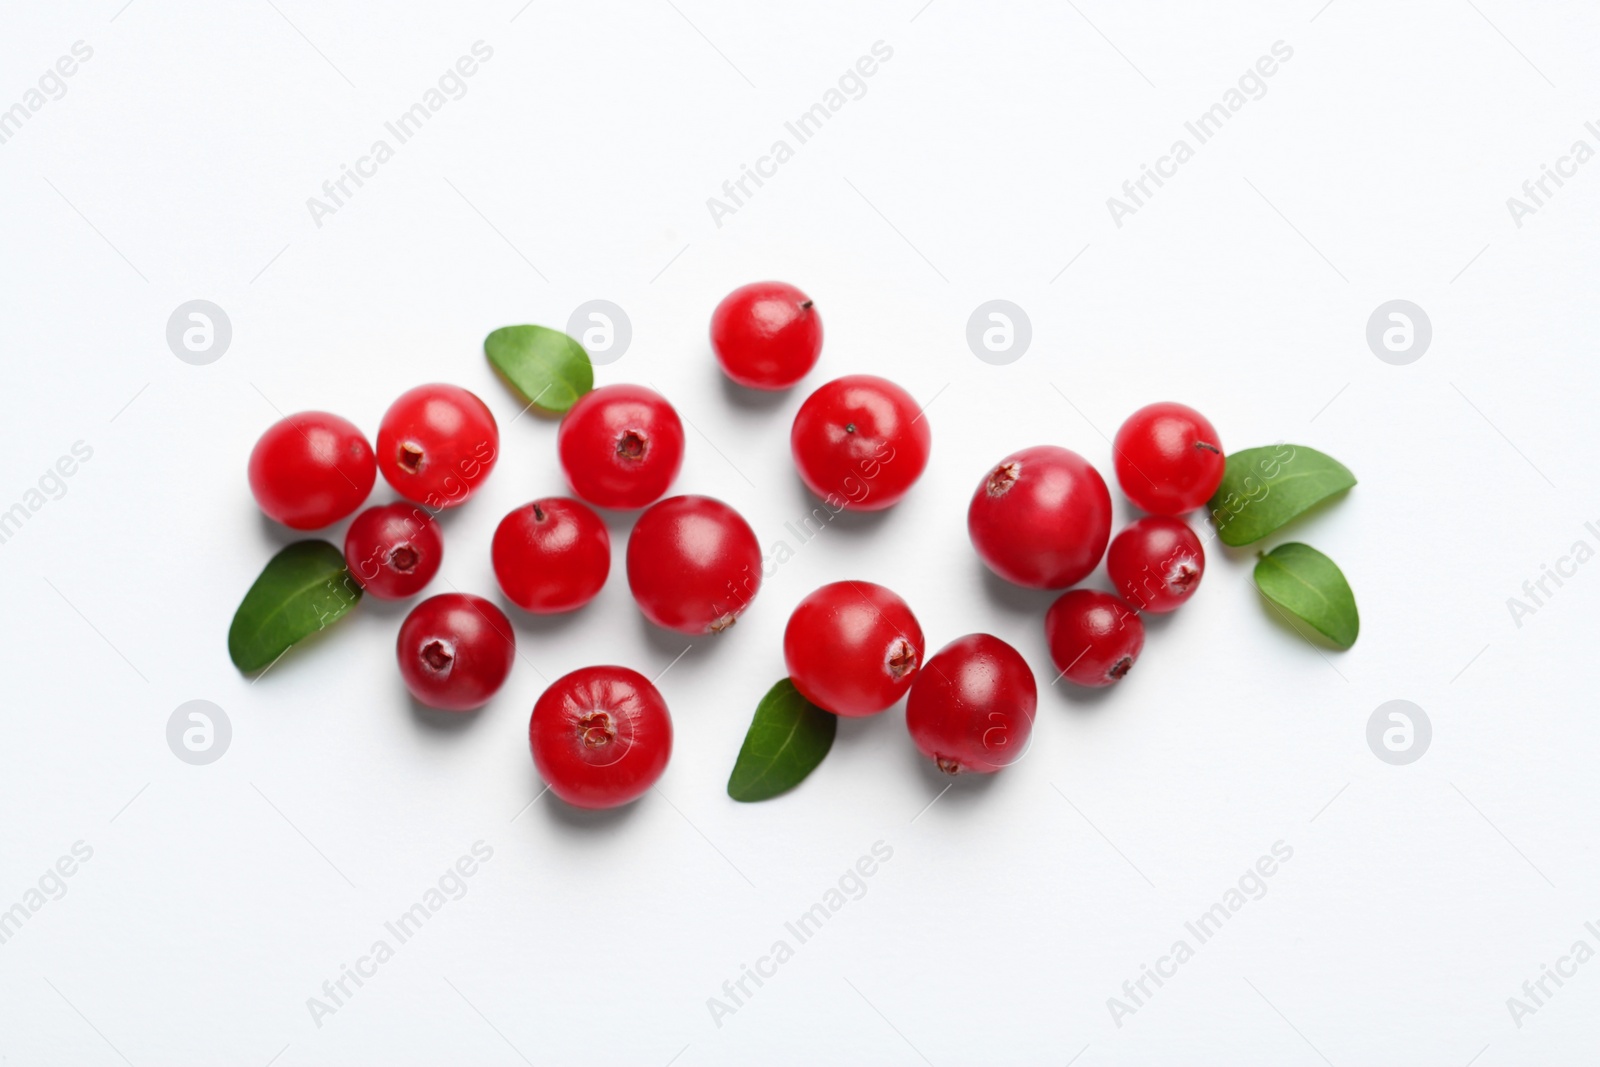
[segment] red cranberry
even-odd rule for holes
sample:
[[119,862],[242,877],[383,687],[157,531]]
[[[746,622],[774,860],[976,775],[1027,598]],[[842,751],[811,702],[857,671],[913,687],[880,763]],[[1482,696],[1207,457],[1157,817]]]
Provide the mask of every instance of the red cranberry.
[[820,587],[801,601],[791,616],[784,635],[784,653],[791,680],[806,700],[840,716],[857,717],[881,713],[900,699],[913,682],[924,651],[923,632],[906,602],[885,587],[862,581],[840,581]]
[[509,674],[515,653],[515,637],[508,618],[494,604],[476,595],[447,592],[419,602],[402,623],[396,647],[402,679],[414,697],[426,706],[449,711],[466,711],[482,706],[500,689]]
[[1148,515],[1130,524],[1111,541],[1106,558],[1108,576],[1125,600],[1139,610],[1158,614],[1174,611],[1191,597],[1199,586],[1205,567],[1205,554],[1200,540],[1186,523],[1178,519]]
[[791,449],[802,481],[814,494],[846,510],[875,511],[890,507],[904,497],[926,468],[931,447],[931,434],[928,422],[909,393],[893,383],[871,375],[852,375],[834,380],[818,388],[800,407],[791,430]]
[[574,671],[554,681],[536,701],[529,724],[530,747],[538,773],[559,798],[579,808],[606,809],[632,802],[653,786],[665,770],[671,754],[673,733],[670,715],[661,694],[646,677],[620,666],[595,666]]
[[1201,506],[1216,492],[1225,472],[1225,457],[1215,428],[1197,411],[1179,403],[1161,402],[1139,409],[1123,423],[1114,440],[1115,472],[1122,490],[1135,505],[1152,514],[1177,516]]
[[610,539],[605,524],[595,512],[581,502],[567,498],[543,498],[513,510],[502,519],[493,536],[491,552],[495,573],[505,596],[520,607],[539,614],[572,611],[591,601],[603,586],[610,568]]
[[642,513],[628,539],[626,565],[630,589],[644,616],[659,626],[692,635],[719,632],[732,624],[760,588],[762,556],[753,530],[737,512],[718,500],[701,496],[677,496],[659,502]]
[[382,418],[377,441],[378,465],[388,483],[405,498],[437,510],[457,506],[465,502],[490,473],[498,457],[498,430],[494,417],[482,400],[467,390],[449,384],[429,384],[413,388],[396,399]]
[[1124,677],[1136,662],[1144,643],[1144,624],[1131,606],[1112,594],[1094,590],[1072,590],[1062,595],[1047,612],[1045,623],[1046,637],[1052,659],[1062,676],[1079,685],[1090,687],[1109,686]]
[[1055,446],[1035,446],[1007,456],[988,473],[971,500],[968,515],[969,536],[981,560],[1001,578],[1029,588],[1063,588],[1084,579],[1098,564],[1110,538],[1111,498],[1101,475],[1082,456]]
[[557,435],[560,463],[572,488],[580,498],[595,506],[616,509],[641,509],[661,497],[672,484],[681,466],[685,444],[682,423],[672,406],[656,392],[638,385],[622,384],[594,389],[579,400],[564,416]]
[[906,725],[918,749],[948,775],[966,772],[991,773],[1018,760],[1029,745],[1037,701],[1037,688],[1032,672],[1021,655],[1010,645],[988,634],[971,634],[952,641],[927,661],[913,683],[907,703]]
[[779,282],[757,282],[735,289],[715,308],[710,327],[711,344],[722,370],[737,384],[762,390],[780,390],[792,387],[812,369],[819,357],[823,339],[822,321],[809,297],[792,285]]
[[369,495],[375,481],[376,467],[372,448],[357,427],[346,420],[330,413],[313,411],[287,416],[271,426],[255,444],[248,462],[248,480],[256,502],[267,516],[292,528],[301,530],[318,529],[353,513]]
[[381,599],[401,599],[414,595],[426,586],[436,574],[442,562],[443,542],[438,525],[432,517],[415,505],[398,502],[366,509],[352,522],[346,533],[344,551],[347,568],[366,592]]

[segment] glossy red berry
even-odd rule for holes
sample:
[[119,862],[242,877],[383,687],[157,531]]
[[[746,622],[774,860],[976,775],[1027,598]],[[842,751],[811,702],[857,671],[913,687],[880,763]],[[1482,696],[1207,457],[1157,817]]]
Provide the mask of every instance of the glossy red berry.
[[505,596],[521,608],[538,614],[572,611],[594,599],[604,584],[610,568],[610,538],[605,524],[593,510],[577,500],[556,497],[537,500],[513,510],[502,519],[493,536],[491,553],[494,570]]
[[710,338],[717,360],[730,379],[743,386],[766,390],[780,390],[792,387],[813,368],[819,357],[823,340],[823,324],[812,300],[796,287],[782,282],[757,282],[735,289],[717,306],[711,319]]
[[515,637],[509,621],[496,605],[475,595],[448,592],[431,597],[418,604],[402,623],[396,645],[401,675],[412,696],[427,706],[448,711],[466,711],[482,706],[500,689],[509,674],[515,653]]
[[1180,403],[1161,402],[1139,409],[1122,424],[1114,440],[1115,472],[1122,490],[1135,505],[1154,515],[1178,516],[1203,505],[1216,491],[1224,475],[1225,457],[1215,428],[1198,412]]
[[870,375],[851,375],[826,383],[811,394],[798,411],[791,432],[791,449],[802,481],[814,494],[845,510],[875,511],[890,507],[906,495],[926,467],[931,447],[931,434],[928,421],[910,394],[890,381]]
[[410,389],[393,402],[382,419],[377,440],[378,466],[388,483],[403,497],[437,510],[457,506],[465,502],[492,471],[498,457],[499,441],[496,421],[484,402],[468,390],[449,384],[427,384]]
[[865,581],[840,581],[820,587],[801,601],[791,616],[784,635],[784,654],[791,681],[807,700],[839,716],[856,717],[878,714],[897,702],[914,681],[924,653],[924,636],[906,601],[884,587]]
[[1160,516],[1147,516],[1130,524],[1111,541],[1106,557],[1107,571],[1112,583],[1126,601],[1139,610],[1158,614],[1174,611],[1191,597],[1198,587],[1205,569],[1205,554],[1200,540],[1189,526],[1182,520]]
[[346,533],[344,551],[347,569],[367,593],[381,599],[402,599],[420,592],[435,576],[442,562],[443,542],[438,524],[429,514],[414,504],[397,502],[366,509],[352,522]]
[[992,773],[1018,760],[1028,747],[1037,703],[1037,687],[1031,670],[1016,649],[994,636],[979,633],[953,640],[926,662],[912,686],[906,708],[906,725],[917,748],[947,774],[970,772]]
[[346,420],[330,413],[313,411],[287,416],[271,426],[256,443],[248,461],[248,481],[259,508],[271,518],[294,529],[306,530],[324,527],[353,513],[369,495],[377,476],[373,450],[358,428]]
[[704,496],[674,496],[652,506],[641,515],[630,535],[625,558],[630,589],[644,617],[659,626],[693,635],[718,632],[731,626],[759,589],[763,562],[754,531],[736,511],[720,501]]
[[1046,614],[1045,633],[1052,660],[1065,678],[1081,686],[1102,687],[1111,685],[1126,675],[1136,662],[1144,643],[1144,624],[1131,606],[1114,595],[1096,590],[1071,590],[1058,598]]
[[673,407],[656,392],[638,385],[620,384],[594,389],[579,400],[564,416],[557,435],[560,463],[576,495],[594,506],[617,509],[636,509],[652,504],[668,490],[682,465],[685,439],[681,422]]
[[1084,579],[1098,564],[1109,540],[1112,501],[1104,481],[1096,469],[1075,452],[1053,446],[1035,446],[1008,456],[988,472],[969,503],[968,534],[981,560],[1001,578],[1029,588],[1063,588]]
[[530,747],[538,773],[559,798],[577,807],[591,809],[612,808],[635,800],[654,785],[666,768],[672,749],[673,729],[666,703],[654,685],[641,674],[620,666],[595,666],[574,671],[554,681],[537,700],[529,724]]

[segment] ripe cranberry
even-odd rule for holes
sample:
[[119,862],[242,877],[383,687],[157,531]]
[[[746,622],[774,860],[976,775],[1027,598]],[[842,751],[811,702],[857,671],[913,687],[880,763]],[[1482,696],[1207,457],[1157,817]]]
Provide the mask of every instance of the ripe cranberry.
[[345,536],[344,551],[347,568],[367,593],[381,599],[401,599],[414,595],[427,585],[436,574],[442,561],[443,543],[438,525],[430,515],[413,504],[398,502],[366,509],[352,522]]
[[965,772],[992,773],[1018,760],[1029,744],[1037,700],[1037,688],[1032,672],[1023,658],[1012,646],[989,634],[970,634],[952,641],[927,661],[911,688],[906,711],[906,725],[918,749],[948,775]]
[[428,384],[410,389],[393,402],[382,419],[377,440],[378,465],[388,483],[405,498],[439,510],[464,503],[487,477],[498,459],[498,428],[490,409],[475,394],[451,384]]
[[372,448],[359,430],[347,420],[330,413],[311,411],[288,416],[273,424],[256,443],[248,461],[248,480],[256,502],[267,516],[294,529],[306,530],[324,527],[353,513],[369,495],[375,481],[376,469]]
[[913,682],[924,653],[923,632],[906,602],[885,587],[863,581],[843,581],[824,585],[803,599],[790,617],[784,636],[784,655],[792,682],[807,700],[839,716],[858,717],[880,713],[899,700]]
[[1062,595],[1047,612],[1045,622],[1046,637],[1053,662],[1068,680],[1086,687],[1108,687],[1127,674],[1137,660],[1144,643],[1144,624],[1131,606],[1112,594],[1094,590],[1072,590]]
[[1187,524],[1180,520],[1161,516],[1147,516],[1130,524],[1111,541],[1106,558],[1108,575],[1124,599],[1137,609],[1159,614],[1176,610],[1197,590],[1204,572],[1205,558],[1201,541]]
[[493,536],[491,552],[495,574],[506,597],[523,609],[542,614],[571,611],[586,604],[602,589],[610,568],[610,539],[605,524],[595,512],[581,502],[567,498],[543,498],[513,510],[502,519]]
[[602,810],[628,803],[646,792],[661,777],[671,754],[673,732],[668,707],[656,687],[641,674],[620,666],[593,666],[572,672],[552,682],[535,704],[529,724],[530,746],[537,771],[557,797],[577,807]]
[[754,531],[738,513],[720,501],[704,496],[674,496],[652,506],[641,515],[630,535],[625,559],[630,589],[644,616],[659,626],[693,635],[718,632],[732,625],[759,589],[761,578],[761,555]]
[[905,496],[927,465],[931,444],[930,426],[911,396],[896,384],[870,375],[850,375],[822,385],[800,406],[791,431],[791,449],[802,481],[815,494],[846,510],[875,511],[889,507]]
[[1098,565],[1110,535],[1111,497],[1099,472],[1078,454],[1055,446],[1035,446],[1010,455],[993,468],[978,487],[968,508],[969,537],[982,561],[1001,578],[1029,588],[1063,588],[1082,580]]
[[1203,505],[1216,491],[1224,475],[1225,457],[1215,428],[1197,411],[1179,403],[1161,402],[1139,409],[1122,424],[1114,440],[1115,470],[1121,488],[1133,503],[1151,514],[1177,516]]
[[792,387],[812,369],[819,357],[823,339],[823,325],[811,299],[793,285],[779,282],[757,282],[740,287],[724,298],[714,311],[710,328],[711,344],[722,370],[737,384],[757,389],[780,390]]
[[402,623],[396,645],[401,675],[412,695],[420,702],[431,707],[451,711],[467,711],[484,705],[506,681],[515,653],[515,637],[509,620],[494,604],[476,595],[446,592],[419,602]]
[[565,415],[558,430],[558,453],[567,479],[578,496],[594,506],[621,509],[643,508],[665,494],[681,468],[684,446],[683,426],[674,408],[656,392],[638,385],[620,384],[595,389],[584,396]]

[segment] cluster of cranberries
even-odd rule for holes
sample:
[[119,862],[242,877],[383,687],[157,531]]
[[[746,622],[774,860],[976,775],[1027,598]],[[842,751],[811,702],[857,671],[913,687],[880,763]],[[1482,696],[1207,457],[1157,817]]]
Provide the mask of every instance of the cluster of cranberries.
[[[729,505],[705,496],[666,496],[682,465],[683,423],[667,399],[641,386],[619,383],[589,391],[562,417],[557,440],[560,463],[575,496],[538,498],[507,513],[492,536],[491,563],[505,598],[520,609],[541,614],[572,612],[599,594],[611,567],[610,534],[594,508],[640,510],[624,555],[630,590],[642,614],[658,626],[697,636],[730,627],[760,589],[762,556],[752,527]],[[295,530],[318,529],[351,515],[366,501],[379,472],[403,500],[364,509],[347,529],[344,552],[349,573],[371,596],[397,600],[417,595],[438,573],[445,544],[434,514],[465,503],[491,473],[499,453],[499,430],[487,406],[467,389],[436,383],[405,392],[383,415],[374,449],[355,426],[334,414],[308,412],[284,418],[262,435],[250,457],[248,480],[264,513]],[[841,717],[877,715],[909,692],[906,723],[917,746],[947,772],[998,770],[1025,750],[1037,702],[1034,676],[1017,650],[988,634],[962,636],[924,662],[924,636],[905,600],[879,585],[851,580],[823,586],[799,603],[785,630],[784,653],[793,683],[808,700]],[[1204,418],[1182,405],[1158,403],[1133,415],[1116,437],[1117,476],[1129,498],[1153,515],[1132,524],[1111,543],[1108,569],[1123,598],[1084,589],[1065,593],[1045,621],[1052,655],[1065,676],[1082,685],[1106,685],[1127,674],[1143,643],[1137,610],[1171,611],[1192,594],[1205,564],[1199,540],[1176,516],[1208,499],[1221,478],[1223,457],[1216,435]],[[672,724],[664,699],[650,680],[624,667],[595,665],[553,682],[535,704],[528,732],[535,765],[557,795],[579,807],[606,808],[635,800],[658,780],[671,754]],[[1065,588],[1089,575],[1107,550],[1111,503],[1104,480],[1084,459],[1064,449],[1044,445],[1010,455],[989,472],[972,499],[967,523],[977,553],[1000,577],[1033,588]],[[877,511],[903,499],[927,466],[931,443],[928,422],[908,392],[882,378],[853,374],[822,385],[802,404],[792,425],[791,448],[800,478],[809,489],[842,510]],[[411,695],[429,707],[460,712],[483,706],[507,680],[515,655],[515,634],[504,612],[483,597],[453,591],[424,599],[403,620],[396,645],[400,674]],[[812,301],[792,285],[759,282],[733,291],[716,309],[711,322],[712,350],[728,378],[751,389],[787,390],[809,373],[820,355],[823,325]]]
[[1222,480],[1226,461],[1216,431],[1200,413],[1182,404],[1163,402],[1141,408],[1122,424],[1113,443],[1116,478],[1127,497],[1148,515],[1133,522],[1110,540],[1111,500],[1104,480],[1091,464],[1073,452],[1053,446],[1030,447],[1005,458],[991,470],[973,495],[968,514],[969,535],[980,557],[999,577],[1032,589],[1062,589],[1082,581],[1105,557],[1109,580],[1120,595],[1079,588],[1064,593],[1048,610],[1044,626],[1051,656],[1062,678],[1086,687],[1105,687],[1124,677],[1137,661],[1145,640],[1139,612],[1173,612],[1195,593],[1205,568],[1203,544],[1181,516],[1208,501]]
[[[1144,629],[1138,612],[1172,612],[1194,594],[1205,568],[1203,546],[1181,517],[1214,494],[1223,476],[1224,458],[1216,432],[1200,414],[1180,404],[1158,403],[1139,410],[1123,424],[1114,443],[1117,479],[1132,502],[1149,513],[1110,539],[1111,501],[1105,481],[1092,465],[1072,451],[1053,446],[1035,446],[1007,456],[987,472],[968,505],[968,534],[981,560],[999,577],[1024,587],[1062,590],[1083,580],[1106,558],[1110,580],[1121,595],[1086,589],[1067,590],[1049,609],[1045,621],[1046,642],[1061,677],[1090,688],[1110,685],[1126,675],[1143,649]],[[787,666],[796,688],[815,705],[841,716],[866,716],[885,711],[907,693],[906,724],[916,746],[946,773],[992,773],[1020,758],[1030,738],[1037,700],[1035,677],[1020,652],[995,636],[979,633],[958,638],[925,661],[923,632],[903,598],[869,582],[849,581],[824,586],[803,600],[789,621],[784,643]],[[917,431],[907,425],[880,445],[889,455],[927,456],[926,421]],[[895,500],[906,488],[895,482]]]
[[[1150,513],[1125,527],[1110,544],[1110,498],[1099,472],[1067,450],[1026,450],[1002,460],[973,497],[967,520],[980,555],[998,575],[1035,589],[1061,589],[1082,580],[1106,556],[1106,572],[1119,595],[1077,588],[1062,594],[1045,615],[1045,639],[1059,676],[1083,686],[1107,686],[1126,676],[1144,647],[1144,624],[1138,614],[1174,611],[1193,595],[1205,570],[1205,549],[1181,516],[1205,504],[1221,483],[1224,464],[1221,441],[1206,417],[1181,403],[1153,403],[1132,413],[1112,443],[1118,484],[1135,506]],[[1027,569],[988,540],[995,515],[1004,514],[1019,522],[1052,524],[1071,561],[1056,568]]]
[[[648,388],[623,384],[591,390],[566,413],[558,431],[559,460],[575,497],[545,497],[516,508],[500,521],[490,546],[493,568],[506,599],[525,611],[544,614],[574,611],[599,594],[611,567],[610,534],[595,508],[643,510],[627,542],[628,584],[642,613],[657,625],[689,634],[715,633],[734,623],[760,585],[760,549],[750,525],[730,506],[706,496],[665,496],[681,468],[685,441],[682,422],[669,402]],[[320,529],[345,518],[363,506],[380,472],[402,500],[365,509],[348,526],[343,550],[349,572],[368,594],[385,599],[409,599],[427,586],[440,568],[445,543],[435,514],[466,503],[492,471],[499,453],[499,430],[489,408],[469,390],[435,383],[414,388],[394,401],[380,422],[375,449],[357,427],[333,413],[306,412],[281,419],[261,436],[249,458],[249,486],[264,514],[296,530]],[[570,673],[550,686],[534,707],[529,734],[535,763],[555,794],[580,807],[609,807],[635,799],[657,781],[671,753],[672,725],[664,700],[650,681],[625,667],[597,666]],[[505,683],[515,657],[515,633],[503,610],[483,597],[451,591],[417,603],[401,624],[396,647],[400,674],[411,695],[428,707],[459,712],[482,707]],[[790,285],[758,284],[739,289],[720,304],[712,321],[712,346],[730,378],[754,388],[788,388],[810,371],[821,351],[822,323],[810,300]],[[862,390],[862,379],[844,379],[822,389],[793,437],[804,478],[821,493],[837,492],[875,454],[883,434],[916,413],[908,395],[887,383],[888,408]]]

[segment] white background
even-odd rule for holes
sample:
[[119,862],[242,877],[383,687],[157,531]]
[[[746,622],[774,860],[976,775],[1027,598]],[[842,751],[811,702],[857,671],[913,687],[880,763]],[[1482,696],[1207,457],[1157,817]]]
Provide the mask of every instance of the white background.
[[[80,839],[94,855],[0,951],[0,1058],[22,1064],[624,1063],[629,1064],[1578,1064],[1600,1057],[1600,962],[1586,965],[1518,1028],[1505,1003],[1599,921],[1594,622],[1600,563],[1586,564],[1518,628],[1505,603],[1600,519],[1594,452],[1597,161],[1517,228],[1504,203],[1600,118],[1589,5],[1456,0],[1193,4],[899,2],[738,4],[716,0],[353,5],[104,0],[7,6],[0,38],[0,109],[82,39],[95,54],[0,151],[5,418],[0,507],[10,507],[80,439],[94,455],[0,550],[6,709],[0,756],[0,909],[12,905]],[[788,423],[808,389],[844,372],[884,373],[931,406],[933,462],[911,496],[880,518],[840,519],[771,577],[738,627],[692,646],[661,679],[678,737],[661,789],[620,814],[581,816],[544,797],[526,749],[527,714],[548,678],[599,661],[660,673],[688,644],[641,621],[618,565],[597,602],[570,619],[516,618],[521,658],[486,709],[451,726],[412,710],[392,660],[402,606],[372,602],[252,684],[229,665],[224,634],[242,593],[287,535],[255,510],[243,475],[250,445],[281,411],[333,409],[373,434],[388,402],[410,385],[443,379],[478,391],[500,418],[504,458],[476,499],[446,519],[445,583],[495,596],[487,542],[501,514],[563,487],[550,420],[526,414],[482,359],[482,336],[508,322],[557,325],[593,297],[625,307],[634,342],[598,380],[653,382],[692,424],[679,490],[726,498],[772,548],[811,507],[787,457]],[[1345,500],[1265,543],[1305,539],[1341,563],[1360,599],[1362,637],[1347,654],[1315,649],[1269,617],[1249,580],[1250,551],[1214,552],[1197,598],[1151,629],[1138,669],[1110,693],[1088,697],[1053,686],[1040,621],[1049,599],[988,580],[964,535],[965,502],[990,462],[1023,445],[1061,443],[1110,472],[1107,435],[1136,407],[1161,398],[1193,403],[1233,449],[1288,440],[1335,454],[1362,479]],[[1043,688],[1032,752],[997,779],[945,782],[914,753],[899,710],[842,725],[832,754],[796,792],[764,805],[735,805],[724,785],[757,699],[783,672],[779,637],[792,604],[816,585],[847,576],[881,581],[909,598],[934,646],[979,629],[1017,644]],[[820,367],[792,394],[754,403],[722,385],[704,337],[713,304],[737,283],[790,279],[816,298],[828,335]],[[1294,57],[1137,215],[1113,225],[1107,200],[1281,39]],[[495,850],[468,888],[319,1028],[306,1005],[478,839]],[[480,39],[495,52],[455,99],[319,229],[305,204]],[[715,226],[705,203],[881,39],[894,56],[742,209]],[[1120,1028],[1106,1005],[1279,840],[1294,858]],[[706,1006],[879,840],[894,854],[827,926],[719,1028]],[[1415,700],[1433,721],[1433,746],[1412,766],[1387,766],[1366,747],[1367,717],[1388,699]],[[1434,345],[1409,367],[1380,363],[1363,338],[1372,309],[1400,297],[1427,309]],[[1035,339],[1016,364],[987,366],[966,347],[967,316],[992,297],[1025,307]],[[200,297],[227,309],[233,345],[211,366],[180,363],[163,336],[173,308]],[[167,717],[197,697],[225,708],[234,736],[222,760],[193,768],[166,747]]]

